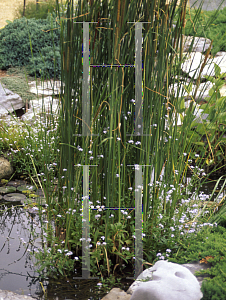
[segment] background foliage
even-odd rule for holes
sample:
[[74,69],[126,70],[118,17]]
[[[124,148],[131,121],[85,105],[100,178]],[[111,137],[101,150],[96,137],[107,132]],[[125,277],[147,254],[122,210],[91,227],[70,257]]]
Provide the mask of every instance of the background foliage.
[[220,51],[226,51],[226,7],[218,11],[203,11],[200,7],[199,26],[194,26],[194,22],[196,21],[196,15],[197,9],[187,9],[186,16],[186,20],[185,35],[197,36],[198,37],[204,37],[213,40],[213,47],[211,51],[213,55]]
[[[60,32],[57,24],[49,14],[48,18],[43,20],[30,19],[22,18],[10,23],[0,31],[0,69],[7,69],[11,67],[22,66],[28,66],[28,74],[40,76],[45,74],[53,78],[55,73],[58,77],[60,74],[60,59],[59,46]],[[50,29],[54,27],[54,31]]]

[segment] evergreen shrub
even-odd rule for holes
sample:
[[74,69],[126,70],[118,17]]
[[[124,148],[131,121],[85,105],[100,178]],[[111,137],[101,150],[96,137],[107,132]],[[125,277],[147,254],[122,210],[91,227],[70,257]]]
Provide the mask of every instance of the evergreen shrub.
[[[59,77],[60,73],[60,52],[59,48],[60,32],[54,18],[49,14],[47,19],[43,20],[29,19],[23,18],[15,20],[7,25],[2,29],[0,31],[0,69],[6,70],[11,67],[24,66],[28,66],[28,74],[34,76],[36,74],[39,78],[43,73],[43,71],[47,72],[50,77],[54,77],[54,60],[56,60],[56,77]],[[52,27],[51,24],[51,17],[52,19]],[[54,42],[55,47],[52,46]],[[31,50],[31,44],[32,46],[32,53]],[[52,31],[51,28],[55,28]]]
[[186,263],[190,262],[199,261],[204,264],[208,262],[211,264],[211,268],[199,271],[196,275],[203,275],[208,274],[211,278],[205,278],[202,284],[201,290],[203,294],[203,298],[200,300],[220,300],[226,299],[226,229],[223,227],[218,225],[217,227],[211,229],[203,230],[199,232],[191,239],[188,238],[185,243],[180,250],[174,257],[169,259],[170,261],[178,263]]
[[186,19],[185,35],[192,36],[202,37],[207,38],[214,41],[213,42],[211,54],[215,55],[218,51],[226,51],[226,33],[225,35],[226,29],[226,6],[224,9],[217,11],[219,12],[213,11],[202,11],[199,20],[199,25],[194,28],[195,12],[197,11],[193,9],[187,10]]

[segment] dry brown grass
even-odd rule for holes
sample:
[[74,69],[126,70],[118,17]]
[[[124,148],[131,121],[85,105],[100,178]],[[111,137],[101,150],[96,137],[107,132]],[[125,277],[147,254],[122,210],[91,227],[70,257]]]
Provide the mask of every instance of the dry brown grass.
[[[6,21],[7,20],[13,21],[14,20],[16,11],[20,5],[23,5],[24,1],[25,0],[0,0],[0,28],[4,27],[7,24]],[[26,0],[26,3],[31,2],[36,2],[36,0]]]

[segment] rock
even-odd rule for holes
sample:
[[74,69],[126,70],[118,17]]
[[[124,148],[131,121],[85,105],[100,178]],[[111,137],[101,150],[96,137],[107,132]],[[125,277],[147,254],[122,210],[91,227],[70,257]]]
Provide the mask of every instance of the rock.
[[56,81],[50,80],[51,81],[46,81],[42,82],[38,85],[37,86],[35,81],[28,83],[30,87],[30,92],[35,94],[38,95],[47,95],[45,96],[59,95],[61,92],[61,83],[60,81]]
[[[182,69],[184,72],[189,74],[189,77],[196,79],[198,78],[201,70],[202,64],[204,61],[205,56],[203,55],[199,52],[191,52],[189,56],[185,56],[186,60],[185,61],[182,65]],[[226,73],[226,54],[224,53],[213,58],[209,57],[206,62],[201,74],[201,78],[204,78],[205,74],[207,76],[215,76],[215,69],[214,65],[217,64],[221,69],[221,74],[222,74]]]
[[31,205],[37,202],[36,200],[31,198],[26,198],[25,196],[25,198],[20,200],[21,203],[25,205]]
[[[203,55],[199,52],[191,52],[190,55],[187,55],[186,58],[185,62],[181,65],[183,72],[188,73],[189,75],[189,77],[196,79],[198,78],[201,70],[202,65],[204,61],[205,56]],[[213,59],[209,58],[211,59],[208,59],[203,69],[201,74],[201,78],[204,78],[204,75],[210,76],[214,76],[215,75]]]
[[18,185],[17,190],[21,192],[26,191],[32,191],[36,190],[35,186],[29,185],[30,184],[24,185],[24,184],[19,186]]
[[17,110],[20,109],[24,107],[24,103],[20,96],[19,95],[14,93],[6,88],[3,87],[0,82],[0,116],[2,116],[6,115],[10,112],[11,113],[15,111],[13,110]]
[[220,51],[216,53],[215,57],[222,56],[226,55],[226,52],[222,51]]
[[16,188],[12,186],[10,187],[11,186],[8,186],[4,187],[0,187],[0,194],[3,194],[12,193],[16,191]]
[[[185,267],[192,272],[193,275],[195,275],[195,272],[208,269],[212,267],[211,263],[200,263],[200,261],[196,261],[185,264],[180,265]],[[204,278],[211,277],[210,275],[206,274],[204,275],[196,276],[197,279],[200,285],[200,288],[202,285],[202,281],[203,283]]]
[[[40,113],[42,115],[43,113],[50,114],[51,112],[55,115],[57,115],[59,111],[59,100],[57,99],[52,99],[52,97],[45,97],[45,98],[37,100],[31,100],[29,106],[30,104],[30,108],[28,110],[21,118],[23,121],[33,121],[38,119],[39,121],[40,117]],[[42,108],[43,105],[43,110]]]
[[5,178],[3,179],[9,178],[10,178],[10,177],[13,173],[13,169],[10,162],[6,159],[4,157],[0,157],[0,179]]
[[0,300],[34,300],[34,298],[24,295],[20,295],[6,290],[0,290]]
[[213,62],[214,63],[216,63],[221,69],[221,74],[226,73],[226,54],[225,52],[221,52],[221,54],[214,57]]
[[167,262],[169,261],[157,261],[154,266],[142,272],[138,277],[136,281],[132,284],[127,293],[132,294],[131,300],[176,300],[180,299],[187,300],[200,300],[203,296],[201,292],[199,283],[195,276],[186,268],[178,264]]
[[209,91],[213,86],[214,85],[210,82],[205,82],[207,83],[201,83],[198,88],[195,99],[194,98],[194,94],[196,89],[196,85],[192,85],[192,89],[190,93],[189,94],[186,90],[186,85],[184,85],[180,84],[178,92],[178,85],[176,82],[174,85],[170,85],[169,88],[169,92],[174,94],[176,96],[178,95],[179,99],[180,97],[184,97],[186,101],[187,100],[194,99],[195,101],[200,100],[198,101],[205,100],[208,96],[209,98]]
[[209,47],[211,43],[211,41],[212,40],[201,37],[195,37],[195,38],[192,36],[184,36],[184,46],[183,50],[184,52],[188,52],[189,48],[192,43],[192,42],[194,38],[194,43],[191,52],[205,52]]
[[104,300],[129,300],[131,299],[131,295],[128,294],[124,291],[119,288],[114,288],[103,298],[101,299]]

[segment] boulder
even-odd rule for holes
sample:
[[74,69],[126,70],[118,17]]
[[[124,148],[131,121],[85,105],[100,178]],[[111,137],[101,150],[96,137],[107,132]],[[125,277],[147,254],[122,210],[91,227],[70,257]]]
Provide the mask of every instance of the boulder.
[[167,262],[169,261],[157,261],[154,266],[142,272],[138,277],[136,281],[132,284],[127,293],[132,294],[131,300],[176,300],[180,299],[187,300],[200,300],[203,296],[201,292],[199,283],[195,276],[186,268],[178,264]]
[[104,300],[129,300],[131,299],[131,295],[126,293],[126,292],[122,290],[119,288],[114,288],[103,298],[101,299]]
[[51,114],[51,111],[55,116],[58,114],[60,106],[59,105],[59,100],[57,99],[52,99],[52,96],[51,96],[36,100],[31,100],[29,104],[30,107],[24,115],[23,114],[21,118],[23,121],[27,121],[32,122],[36,120],[39,120],[41,115],[44,113],[49,114]]
[[34,300],[34,298],[24,295],[17,294],[13,292],[5,290],[0,290],[0,299],[3,300],[3,299],[6,300],[6,299],[11,300]]
[[30,92],[36,94],[49,96],[54,95],[59,95],[61,92],[61,83],[60,81],[56,81],[50,80],[51,81],[46,81],[42,82],[38,85],[37,86],[36,81],[31,81],[33,82],[28,83],[30,87]]
[[217,56],[214,57],[213,62],[214,63],[216,63],[221,69],[221,74],[226,73],[226,53],[224,52],[219,52]]
[[214,85],[210,82],[205,82],[207,83],[201,83],[198,88],[195,99],[194,98],[195,91],[196,89],[196,85],[192,85],[192,89],[190,93],[188,93],[186,89],[187,89],[186,85],[182,84],[179,85],[179,88],[177,83],[174,84],[169,86],[169,93],[170,93],[176,96],[178,95],[179,98],[184,96],[185,100],[189,100],[194,99],[192,100],[198,101],[196,100],[202,101],[209,97],[209,91],[213,86]]
[[0,116],[2,116],[6,115],[10,112],[11,113],[15,111],[24,107],[24,103],[20,96],[5,88],[0,84]]
[[0,157],[0,179],[5,179],[10,178],[10,177],[13,173],[13,169],[10,162],[6,159],[4,157]]
[[[186,58],[185,62],[181,65],[183,72],[188,73],[189,75],[189,77],[196,79],[198,78],[202,67],[203,61],[204,63],[205,56],[203,55],[199,52],[191,52],[189,56],[188,54],[185,58]],[[204,78],[204,75],[210,76],[214,76],[215,75],[213,59],[209,58],[205,64],[204,68],[202,70],[201,74],[201,78]]]
[[211,43],[211,41],[212,40],[201,37],[195,37],[195,38],[192,36],[184,36],[184,45],[183,50],[184,52],[188,52],[194,38],[194,41],[191,52],[205,52],[209,47]]
[[[199,52],[191,52],[190,55],[185,55],[185,61],[181,66],[183,72],[188,73],[191,78],[197,79],[199,76],[205,56],[203,55]],[[214,65],[217,64],[221,69],[221,74],[222,74],[226,73],[226,55],[225,53],[221,53],[213,58],[211,57],[208,58],[203,69],[202,70],[201,74],[201,78],[204,78],[205,74],[207,76],[215,76],[215,69]]]
[[5,195],[4,194],[3,198],[5,201],[12,202],[21,202],[25,200],[26,198],[27,197],[23,194],[17,193],[10,193]]

